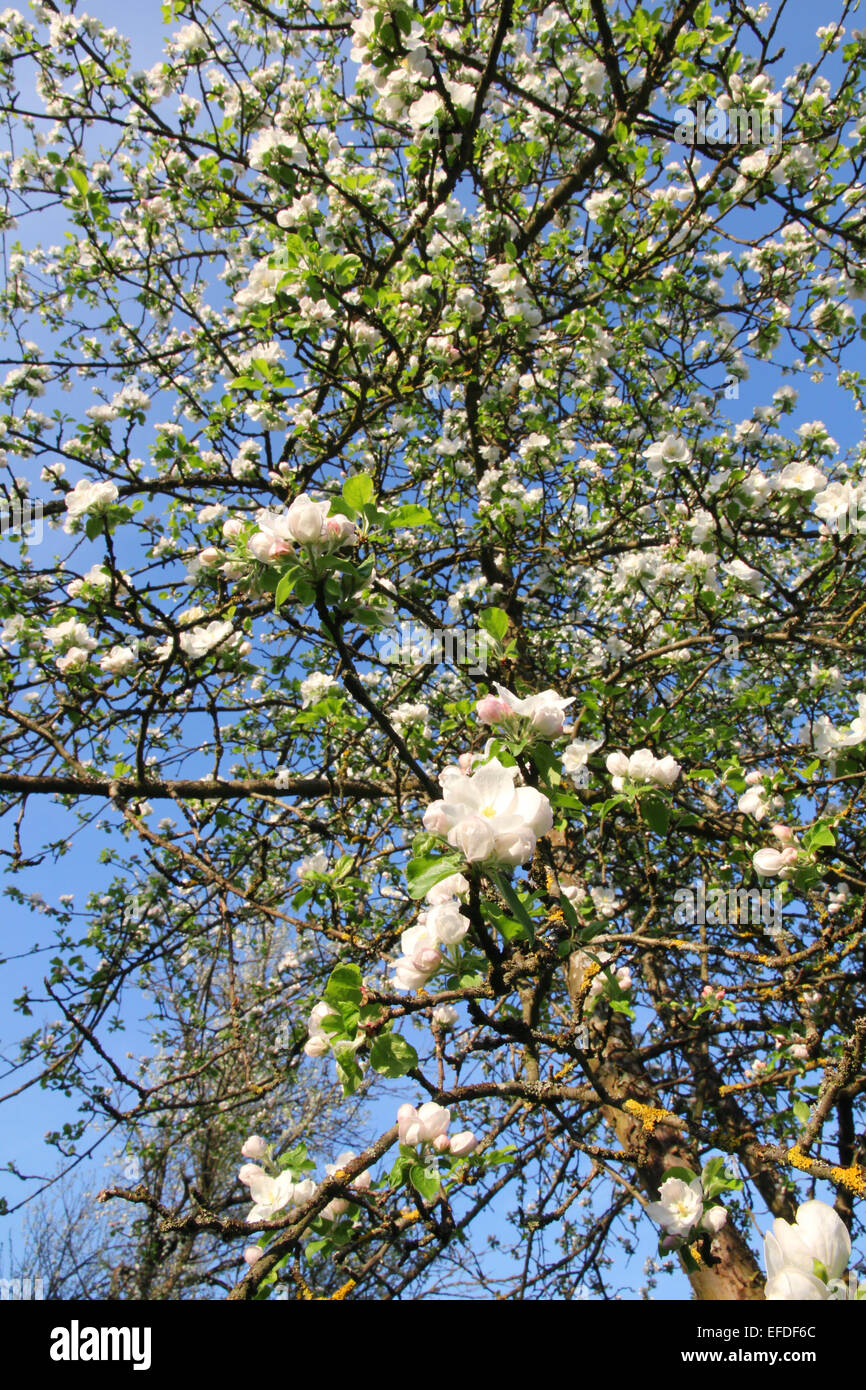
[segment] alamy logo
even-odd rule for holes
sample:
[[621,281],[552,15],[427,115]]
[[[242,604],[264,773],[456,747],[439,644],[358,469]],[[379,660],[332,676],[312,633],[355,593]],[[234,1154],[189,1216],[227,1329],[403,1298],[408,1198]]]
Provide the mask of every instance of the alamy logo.
[[28,1277],[23,1279],[0,1279],[0,1301],[17,1301],[21,1300],[30,1301],[44,1300],[43,1281],[41,1277],[32,1278]]
[[43,508],[41,499],[32,500],[28,498],[22,499],[15,497],[10,501],[4,497],[0,497],[0,541],[18,533],[27,545],[39,544],[43,537]]
[[121,1361],[132,1362],[134,1370],[148,1370],[151,1365],[151,1329],[136,1327],[80,1327],[78,1320],[72,1320],[69,1327],[54,1327],[51,1332],[50,1358],[56,1362],[82,1361]]
[[679,925],[732,925],[741,924],[764,925],[772,935],[782,933],[782,917],[784,910],[781,890],[778,886],[773,889],[719,888],[706,889],[703,881],[699,881],[697,887],[677,889],[674,895],[676,902],[672,920]]
[[675,140],[685,144],[746,144],[752,146],[772,146],[778,150],[782,143],[782,124],[778,117],[778,108],[754,108],[709,106],[701,99],[694,109],[679,107],[675,114],[679,122],[675,130]]
[[485,674],[487,670],[487,633],[478,630],[430,629],[410,621],[404,621],[399,624],[399,636],[389,632],[380,637],[380,656],[385,663],[411,666],[430,664],[435,665],[444,661],[459,665],[467,665],[471,674]]

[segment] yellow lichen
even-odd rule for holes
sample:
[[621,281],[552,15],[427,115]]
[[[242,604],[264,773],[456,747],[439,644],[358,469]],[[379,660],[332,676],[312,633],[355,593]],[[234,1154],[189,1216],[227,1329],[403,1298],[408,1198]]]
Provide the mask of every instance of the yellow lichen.
[[839,1167],[830,1168],[830,1179],[859,1196],[866,1196],[866,1169],[856,1163],[847,1168]]
[[314,1301],[343,1301],[355,1286],[356,1282],[354,1279],[350,1278],[343,1286],[332,1294],[319,1297]]
[[814,1164],[814,1160],[804,1153],[796,1145],[788,1150],[787,1156],[790,1163],[795,1167],[807,1172],[812,1171]]
[[658,1124],[669,1124],[680,1128],[684,1128],[684,1122],[677,1116],[668,1110],[643,1104],[632,1099],[624,1101],[623,1109],[641,1120],[642,1127],[645,1132],[651,1132]]

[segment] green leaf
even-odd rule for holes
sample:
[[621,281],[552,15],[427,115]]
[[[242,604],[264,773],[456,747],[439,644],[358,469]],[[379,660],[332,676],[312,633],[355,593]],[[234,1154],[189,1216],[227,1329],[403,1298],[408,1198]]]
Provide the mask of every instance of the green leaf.
[[406,871],[410,897],[414,900],[421,900],[430,889],[444,878],[460,871],[463,866],[463,859],[447,856],[426,856],[409,860]]
[[424,1198],[431,1201],[437,1197],[440,1189],[440,1176],[438,1170],[430,1168],[425,1168],[417,1164],[410,1169],[409,1180],[413,1188]]
[[71,165],[67,170],[68,175],[81,195],[83,196],[87,194],[89,187],[88,180],[83,171]]
[[798,1100],[793,1103],[793,1112],[796,1118],[804,1125],[808,1122],[810,1114],[810,1107],[804,1101]]
[[337,1063],[338,1076],[343,1088],[344,1095],[353,1094],[363,1080],[363,1073],[357,1059],[353,1045],[349,1043],[336,1044],[333,1050]]
[[367,474],[360,473],[352,476],[345,481],[342,488],[342,498],[351,507],[358,511],[366,504],[374,501],[375,491],[373,481]]
[[401,1145],[401,1151],[395,1162],[389,1175],[389,1186],[393,1188],[399,1187],[403,1183],[407,1170],[414,1166],[417,1156],[413,1149],[408,1153],[403,1153]]
[[278,612],[283,603],[288,599],[294,588],[295,581],[293,576],[287,573],[282,576],[279,581],[275,592],[274,603],[275,612]]
[[557,786],[562,782],[561,767],[561,760],[547,743],[540,742],[529,750],[529,756],[542,777],[553,786]]
[[497,607],[488,607],[481,611],[479,618],[482,628],[492,636],[496,641],[501,643],[507,632],[509,623],[508,613]]
[[379,1073],[390,1078],[395,1078],[406,1074],[418,1065],[418,1055],[414,1048],[400,1035],[391,1033],[383,1033],[375,1038],[370,1051],[370,1061],[373,1068]]
[[388,528],[409,527],[432,524],[434,519],[428,508],[415,504],[406,504],[397,508],[388,515],[385,524]]
[[512,914],[522,925],[528,933],[530,941],[534,941],[534,933],[535,925],[518,895],[508,881],[496,871],[488,868],[485,871],[505,900]]
[[834,846],[836,842],[833,834],[829,826],[822,824],[817,824],[804,838],[804,842],[806,846],[810,851],[821,847]]
[[662,1183],[669,1178],[677,1178],[687,1183],[694,1181],[697,1175],[691,1170],[683,1166],[674,1166],[663,1170]]
[[666,803],[653,796],[649,798],[641,799],[640,805],[645,819],[652,830],[657,834],[662,835],[666,834],[670,819],[670,810]]
[[336,1005],[348,1003],[360,1008],[361,1000],[361,973],[359,967],[354,964],[340,964],[334,968],[325,987],[324,994],[324,999],[331,1004]]

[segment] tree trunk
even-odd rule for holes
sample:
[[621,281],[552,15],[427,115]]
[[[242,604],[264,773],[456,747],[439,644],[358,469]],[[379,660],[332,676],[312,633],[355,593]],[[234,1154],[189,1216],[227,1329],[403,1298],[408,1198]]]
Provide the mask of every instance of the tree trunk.
[[[603,1104],[601,1112],[634,1164],[636,1183],[652,1200],[657,1200],[666,1169],[681,1165],[700,1173],[700,1159],[678,1130],[670,1124],[655,1123],[648,1130],[643,1119],[620,1107],[629,1099],[644,1107],[661,1108],[657,1094],[637,1054],[627,1021],[617,1014],[612,1021],[603,1052],[589,1061],[590,1073],[614,1104]],[[730,1220],[712,1240],[711,1255],[718,1262],[687,1273],[696,1299],[712,1301],[763,1300],[763,1275],[749,1247]],[[577,954],[571,956],[565,966],[570,998],[576,1006],[580,997],[585,960]]]

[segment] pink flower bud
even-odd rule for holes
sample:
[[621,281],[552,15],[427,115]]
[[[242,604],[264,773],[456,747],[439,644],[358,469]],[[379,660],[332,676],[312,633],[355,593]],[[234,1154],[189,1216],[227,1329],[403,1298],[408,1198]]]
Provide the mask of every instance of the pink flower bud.
[[215,547],[207,547],[201,551],[198,558],[201,566],[208,569],[221,563],[224,557],[222,552]]
[[325,524],[325,531],[332,544],[339,545],[355,539],[355,524],[347,517],[337,514],[327,518]]
[[758,874],[762,876],[771,876],[779,873],[787,865],[782,853],[769,847],[765,847],[753,854],[753,865]]
[[399,1107],[397,1114],[398,1132],[400,1143],[405,1144],[411,1142],[407,1137],[411,1128],[417,1127],[418,1116],[416,1108],[407,1102]]
[[484,723],[495,725],[503,723],[510,718],[513,712],[510,706],[503,700],[489,694],[476,703],[476,712],[480,720]]
[[563,731],[564,726],[565,712],[562,708],[554,706],[543,706],[531,712],[530,719],[531,727],[544,737],[551,738],[558,737]]
[[265,1157],[267,1150],[267,1145],[265,1140],[261,1136],[255,1135],[251,1135],[244,1143],[241,1149],[241,1156],[254,1160],[260,1160]]
[[245,1249],[243,1253],[243,1258],[247,1265],[251,1267],[259,1260],[265,1251],[259,1246],[250,1246]]
[[450,1147],[450,1142],[447,1134],[439,1134],[433,1142],[433,1148],[439,1153],[444,1153],[449,1151]]
[[705,1213],[701,1224],[705,1230],[713,1234],[717,1234],[725,1225],[727,1221],[727,1212],[724,1207],[717,1205],[708,1209]]
[[460,1157],[464,1157],[473,1153],[478,1145],[478,1139],[469,1131],[462,1131],[457,1134],[452,1136],[450,1142],[450,1151],[453,1156]]
[[229,518],[223,523],[222,530],[223,537],[226,539],[235,539],[243,532],[243,522],[238,518]]
[[794,833],[791,827],[781,824],[776,824],[769,828],[771,832],[783,845],[790,845],[794,837]]

